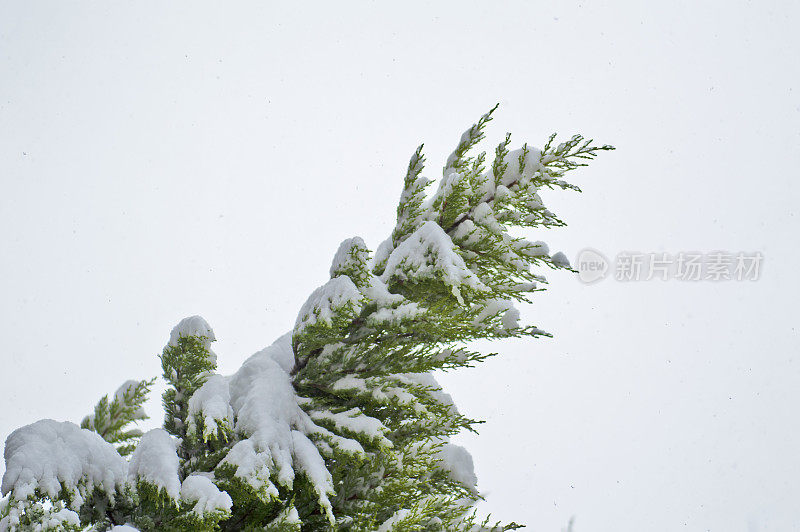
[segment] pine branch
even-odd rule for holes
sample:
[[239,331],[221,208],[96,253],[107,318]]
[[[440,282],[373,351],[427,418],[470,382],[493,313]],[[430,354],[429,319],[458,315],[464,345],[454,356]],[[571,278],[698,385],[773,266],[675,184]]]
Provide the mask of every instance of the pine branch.
[[143,405],[155,379],[140,381],[126,381],[115,393],[113,398],[110,402],[107,395],[102,397],[95,407],[93,413],[82,420],[81,427],[96,432],[110,443],[117,444],[117,449],[122,456],[129,455],[142,432],[135,429],[123,430],[131,424],[149,418],[143,410]]

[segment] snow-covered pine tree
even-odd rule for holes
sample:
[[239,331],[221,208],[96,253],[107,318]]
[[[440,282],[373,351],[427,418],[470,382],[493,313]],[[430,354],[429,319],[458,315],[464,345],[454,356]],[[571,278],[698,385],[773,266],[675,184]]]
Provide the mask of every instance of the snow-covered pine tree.
[[552,135],[543,148],[510,149],[510,134],[497,147],[490,167],[484,153],[469,155],[480,141],[496,107],[465,132],[446,163],[436,191],[428,193],[432,181],[422,176],[424,161],[420,145],[407,168],[393,232],[372,254],[360,237],[344,240],[332,261],[329,281],[313,292],[300,310],[293,330],[249,358],[233,376],[217,375],[213,329],[199,316],[184,319],[173,330],[160,358],[168,389],[163,395],[165,425],[142,435],[129,426],[145,417],[141,407],[152,381],[126,381],[110,401],[105,396],[80,426],[45,419],[14,431],[6,440],[0,530],[228,530],[469,531],[514,529],[518,524],[496,525],[477,518],[473,508],[480,499],[470,454],[448,440],[456,432],[474,429],[475,421],[461,414],[433,377],[433,372],[474,365],[490,355],[469,350],[472,340],[548,336],[536,326],[520,324],[515,302],[528,302],[545,281],[540,268],[570,269],[563,253],[550,254],[547,244],[512,235],[511,229],[555,227],[564,223],[543,205],[539,192],[543,188],[578,189],[563,179],[565,173],[584,165],[600,151],[613,149],[576,136],[557,145]]

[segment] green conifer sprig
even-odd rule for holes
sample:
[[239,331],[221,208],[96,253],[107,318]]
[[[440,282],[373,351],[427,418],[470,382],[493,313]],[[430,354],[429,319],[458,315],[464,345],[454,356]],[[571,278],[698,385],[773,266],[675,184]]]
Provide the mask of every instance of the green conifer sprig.
[[83,419],[80,426],[98,433],[108,442],[116,445],[119,453],[123,456],[128,456],[135,448],[136,442],[142,433],[139,429],[127,428],[132,423],[150,418],[145,413],[143,407],[155,379],[136,381],[128,381],[122,385],[114,395],[113,399],[109,401],[108,395],[103,396],[93,409],[93,413]]
[[164,380],[169,388],[163,393],[162,400],[165,412],[164,428],[170,433],[179,438],[185,438],[189,398],[205,381],[209,374],[216,369],[216,361],[210,355],[207,345],[209,339],[204,336],[181,336],[178,339],[176,344],[166,346],[160,356]]
[[499,102],[481,117],[478,122],[472,125],[462,136],[457,146],[446,162],[444,170],[445,175],[451,169],[458,171],[467,167],[472,160],[466,156],[469,151],[485,138],[484,127],[492,120],[492,116],[499,106]]
[[[0,524],[15,522],[22,531],[59,519],[63,530],[103,530],[128,522],[143,530],[259,530],[313,532],[331,530],[359,532],[386,531],[474,532],[518,529],[521,525],[494,523],[477,515],[474,504],[481,500],[469,454],[449,439],[461,431],[474,431],[480,422],[461,414],[433,377],[434,372],[472,366],[495,354],[471,350],[473,341],[550,336],[547,332],[522,321],[514,303],[530,302],[546,281],[540,269],[571,269],[563,254],[552,254],[545,243],[520,236],[520,229],[558,227],[565,223],[545,207],[539,192],[544,189],[580,190],[564,179],[566,173],[584,165],[601,151],[613,149],[576,135],[556,146],[554,134],[540,151],[526,143],[512,151],[509,133],[494,150],[494,160],[488,163],[485,152],[470,155],[484,137],[496,105],[462,135],[431,195],[421,144],[408,164],[391,234],[373,253],[359,237],[344,240],[331,263],[329,281],[313,292],[301,309],[292,332],[253,356],[231,377],[217,375],[213,330],[197,315],[178,323],[160,357],[167,390],[163,393],[164,427],[143,434],[128,425],[145,417],[141,407],[153,381],[127,382],[111,399],[105,395],[81,425],[103,437],[49,420],[29,428],[32,444],[45,447],[53,433],[93,446],[105,462],[104,477],[93,476],[92,464],[75,479],[48,479],[48,486],[22,483],[0,502]],[[132,453],[130,463],[118,456]]]

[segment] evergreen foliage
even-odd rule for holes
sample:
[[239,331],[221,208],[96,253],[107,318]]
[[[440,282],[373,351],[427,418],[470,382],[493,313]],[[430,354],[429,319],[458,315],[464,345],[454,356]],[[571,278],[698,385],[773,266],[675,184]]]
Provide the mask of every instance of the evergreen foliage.
[[127,456],[134,450],[138,439],[142,434],[140,430],[133,428],[128,428],[132,423],[149,418],[144,411],[143,406],[155,378],[150,380],[136,381],[132,380],[126,381],[115,393],[113,398],[110,402],[107,395],[103,397],[94,408],[94,412],[82,420],[80,427],[97,432],[105,441],[117,445],[117,449],[120,455]]
[[478,518],[473,508],[480,498],[469,452],[449,441],[460,430],[474,431],[477,421],[460,414],[431,372],[471,366],[492,355],[468,349],[475,340],[549,336],[535,325],[520,324],[515,302],[529,302],[545,281],[540,268],[571,269],[563,253],[551,255],[545,242],[526,240],[515,229],[557,227],[564,223],[543,205],[539,192],[542,188],[579,190],[563,177],[611,146],[598,146],[578,135],[556,145],[553,135],[541,150],[526,145],[511,151],[511,135],[504,136],[487,168],[486,153],[473,154],[496,107],[465,132],[446,163],[436,190],[430,193],[432,181],[422,175],[425,162],[421,145],[413,154],[404,179],[394,230],[373,254],[358,236],[344,241],[332,261],[329,281],[313,292],[301,309],[291,332],[248,359],[233,376],[217,375],[211,327],[197,315],[176,325],[160,357],[167,388],[163,395],[164,425],[143,435],[129,425],[146,417],[140,408],[153,381],[127,381],[110,400],[104,396],[80,427],[45,420],[17,430],[7,439],[0,530],[89,529],[190,530],[482,531],[519,529],[518,524],[494,524]]

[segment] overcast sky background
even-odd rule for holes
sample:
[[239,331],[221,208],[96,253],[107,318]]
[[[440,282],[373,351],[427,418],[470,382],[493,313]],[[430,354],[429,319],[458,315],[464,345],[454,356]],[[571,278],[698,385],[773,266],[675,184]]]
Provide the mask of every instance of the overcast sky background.
[[[590,246],[612,257],[619,252],[760,251],[764,256],[761,280],[754,282],[603,282],[585,286],[569,273],[550,274],[551,286],[522,315],[556,337],[490,345],[503,354],[478,367],[441,378],[463,412],[486,421],[479,435],[460,438],[473,454],[487,512],[538,531],[559,531],[575,515],[575,531],[800,531],[800,361],[797,330],[800,121],[799,3],[795,2],[405,2],[313,2],[301,8],[278,2],[226,3],[1,2],[0,23],[0,438],[39,418],[79,421],[99,398],[127,379],[159,375],[158,355],[173,325],[187,315],[202,314],[215,329],[221,373],[231,373],[250,355],[290,328],[308,293],[326,280],[330,260],[341,239],[360,234],[373,248],[389,234],[408,157],[423,140],[433,178],[463,131],[494,103],[501,102],[484,147],[490,151],[507,130],[520,143],[543,144],[550,132],[581,133],[618,148],[571,176],[584,193],[547,192],[543,199],[570,227],[528,234],[573,257]],[[160,422],[159,386],[149,406],[153,426]]]

